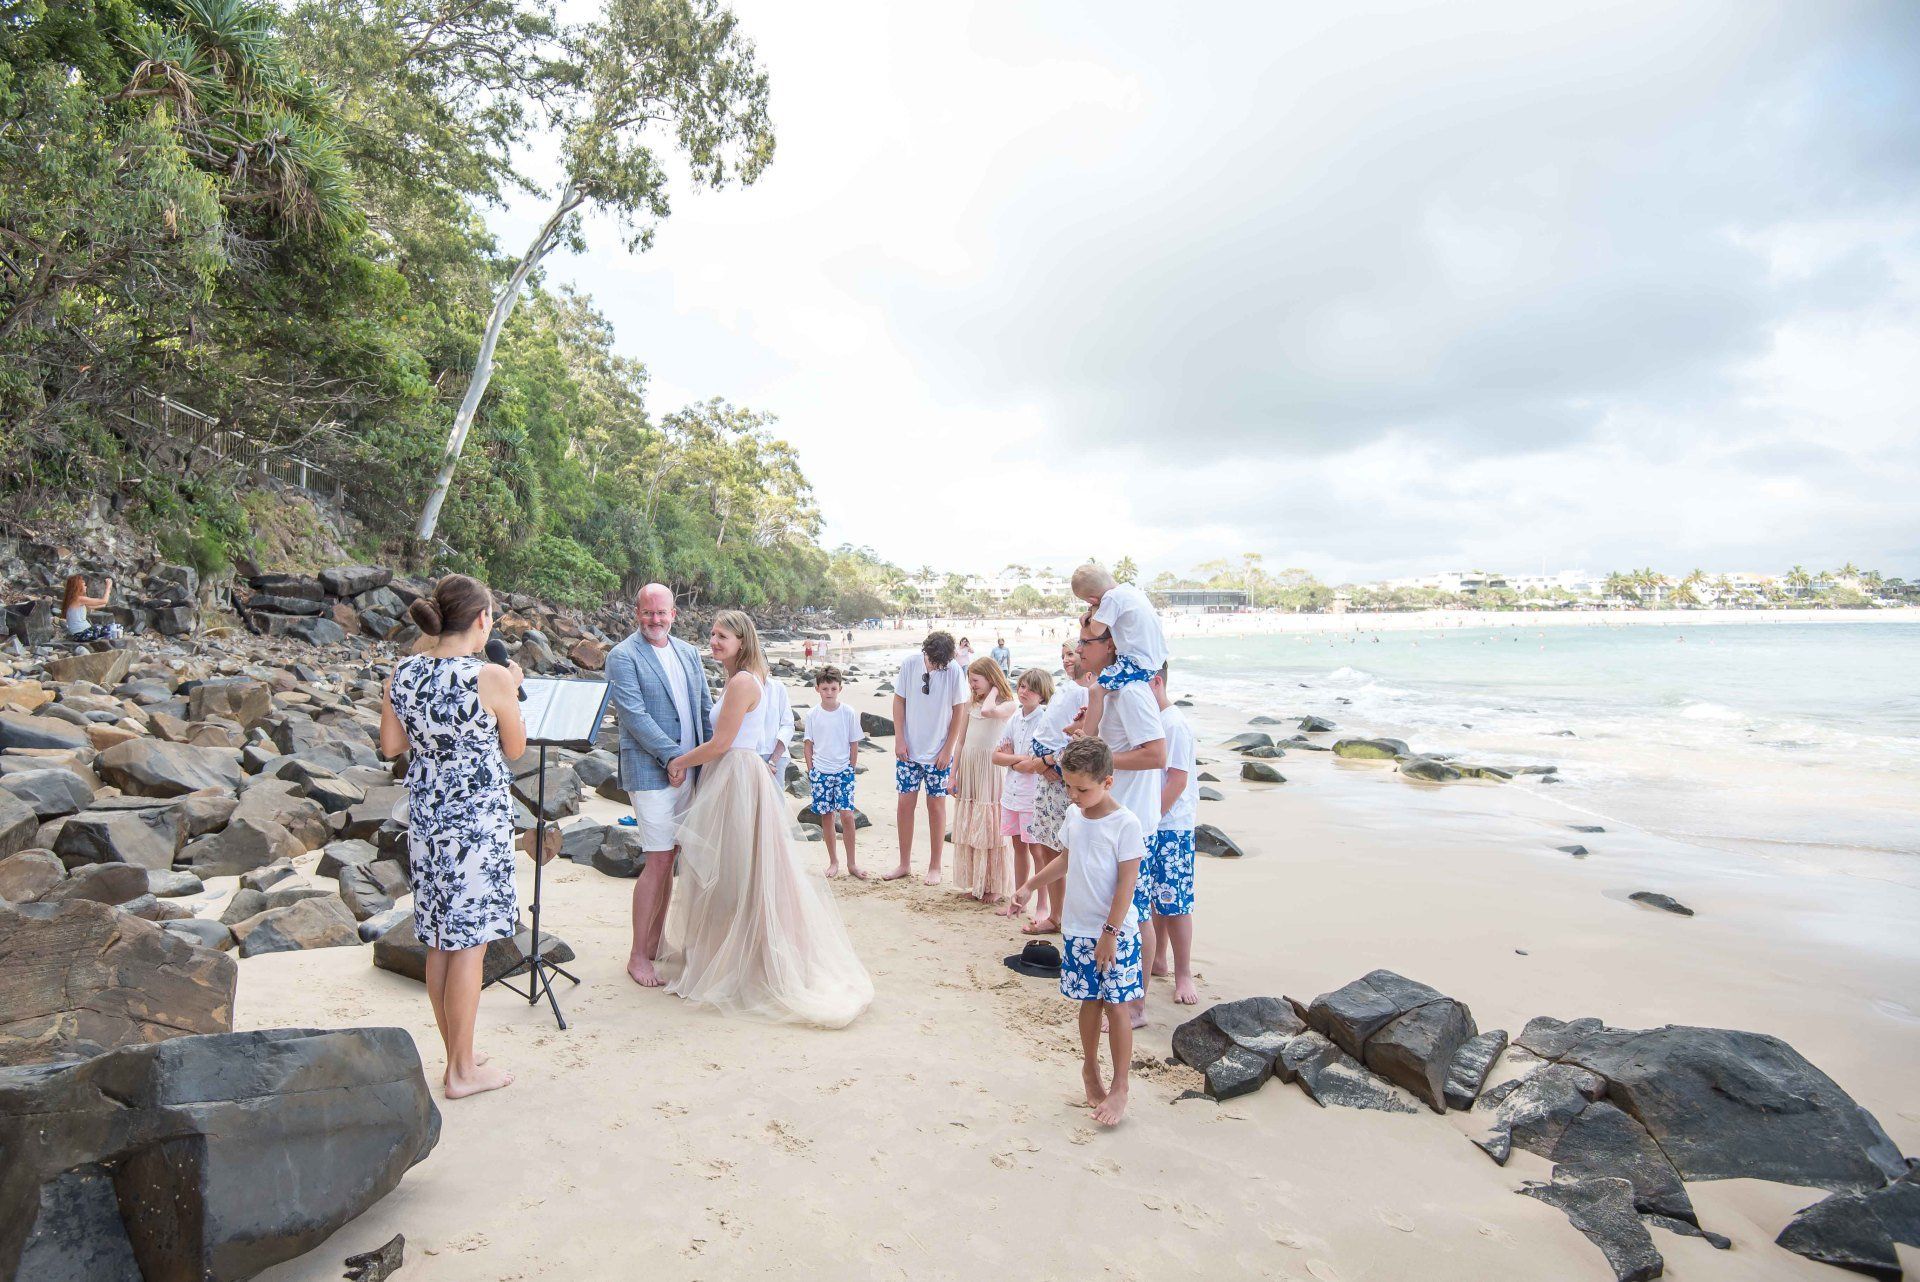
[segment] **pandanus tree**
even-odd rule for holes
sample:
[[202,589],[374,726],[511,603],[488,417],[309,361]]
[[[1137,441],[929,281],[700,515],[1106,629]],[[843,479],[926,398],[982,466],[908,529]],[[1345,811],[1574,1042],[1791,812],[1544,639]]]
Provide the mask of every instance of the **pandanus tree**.
[[571,35],[580,75],[551,102],[563,171],[550,212],[496,294],[466,392],[452,425],[439,469],[414,532],[422,541],[432,538],[492,371],[495,347],[531,274],[556,246],[582,247],[581,218],[592,207],[614,214],[624,230],[626,247],[637,253],[650,245],[655,226],[669,214],[669,175],[660,147],[677,148],[695,185],[710,188],[753,183],[773,157],[774,137],[767,109],[768,82],[733,14],[714,0],[606,0],[600,16]]

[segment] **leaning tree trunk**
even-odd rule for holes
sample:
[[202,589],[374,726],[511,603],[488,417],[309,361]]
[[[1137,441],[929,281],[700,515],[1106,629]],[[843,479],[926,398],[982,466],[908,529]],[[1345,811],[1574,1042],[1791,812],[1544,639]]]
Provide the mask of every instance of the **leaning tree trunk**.
[[526,279],[553,245],[566,219],[585,201],[585,193],[574,187],[565,188],[557,207],[539,231],[496,298],[478,354],[472,378],[454,422],[434,486],[423,509],[416,530],[416,537],[423,542],[432,539],[477,409],[489,383],[498,339],[518,300]]

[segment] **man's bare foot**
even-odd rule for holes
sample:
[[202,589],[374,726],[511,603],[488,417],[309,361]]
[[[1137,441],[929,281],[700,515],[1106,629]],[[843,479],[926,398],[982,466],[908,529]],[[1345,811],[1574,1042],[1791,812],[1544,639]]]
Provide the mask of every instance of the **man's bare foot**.
[[939,869],[929,870],[924,879],[924,884],[930,887],[939,885],[943,880],[943,876]]
[[1101,1124],[1107,1126],[1115,1126],[1124,1118],[1128,1100],[1128,1087],[1122,1082],[1106,1093],[1094,1110],[1094,1119]]
[[1192,977],[1177,977],[1174,988],[1174,999],[1177,1004],[1195,1005],[1198,1001],[1197,989]]
[[1151,967],[1150,974],[1155,977],[1166,977],[1173,973],[1171,968],[1164,963],[1157,963]]
[[651,959],[630,959],[627,974],[640,986],[652,988],[664,986],[665,980],[658,975]]
[[513,1075],[501,1069],[484,1067],[477,1065],[471,1074],[458,1077],[449,1072],[444,1081],[446,1099],[455,1099],[506,1087],[514,1081]]
[[1022,929],[1022,933],[1028,935],[1041,935],[1057,933],[1060,929],[1058,921],[1050,916],[1029,923]]
[[868,880],[873,875],[866,871],[854,866],[850,862],[848,866],[848,875],[855,879],[862,880]]
[[892,871],[882,875],[882,880],[889,881],[902,879],[910,875],[911,871],[910,865],[904,863]]
[[844,875],[837,863],[830,863],[826,876],[830,878],[838,878]]
[[1138,1029],[1146,1025],[1147,1019],[1144,998],[1134,1002],[1127,1003],[1131,1028]]
[[1098,1109],[1106,1097],[1106,1092],[1098,1063],[1083,1063],[1083,1078],[1089,1107]]

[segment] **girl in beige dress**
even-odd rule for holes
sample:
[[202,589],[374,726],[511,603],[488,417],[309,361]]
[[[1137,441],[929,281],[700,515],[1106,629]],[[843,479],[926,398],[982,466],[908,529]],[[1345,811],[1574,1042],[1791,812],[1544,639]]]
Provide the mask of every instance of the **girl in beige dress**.
[[994,764],[993,755],[1008,718],[1018,711],[1017,700],[1003,672],[990,657],[976,660],[967,668],[971,699],[967,706],[967,728],[953,774],[956,803],[953,833],[956,884],[971,897],[984,902],[1003,902],[1013,890],[1008,845],[1002,833],[1001,810],[1003,768]]

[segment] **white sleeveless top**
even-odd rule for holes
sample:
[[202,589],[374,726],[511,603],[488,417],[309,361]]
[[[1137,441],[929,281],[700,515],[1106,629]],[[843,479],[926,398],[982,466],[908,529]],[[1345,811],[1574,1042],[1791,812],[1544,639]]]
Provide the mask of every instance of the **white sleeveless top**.
[[[752,752],[764,759],[770,759],[775,749],[784,738],[788,716],[786,700],[769,691],[767,683],[753,676],[761,696],[756,707],[747,712],[729,750],[744,750]],[[719,721],[728,692],[724,692],[714,709],[715,724]]]

